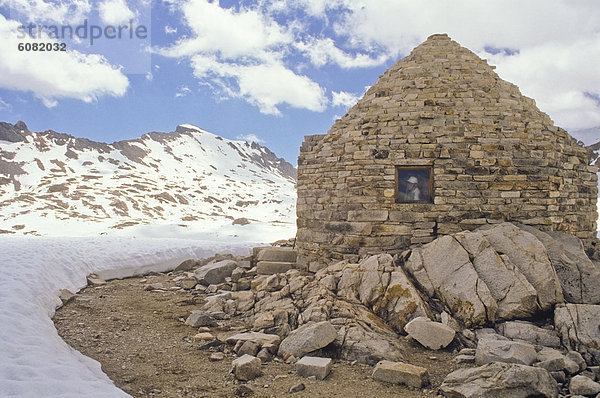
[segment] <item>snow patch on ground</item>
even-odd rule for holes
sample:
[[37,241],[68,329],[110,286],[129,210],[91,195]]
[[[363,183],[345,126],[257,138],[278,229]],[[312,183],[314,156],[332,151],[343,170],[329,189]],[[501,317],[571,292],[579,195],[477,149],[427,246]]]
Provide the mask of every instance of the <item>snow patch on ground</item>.
[[[91,273],[98,273],[107,277],[122,277],[153,270],[162,271],[173,268],[186,259],[208,257],[218,252],[249,253],[250,248],[261,243],[252,243],[245,239],[216,239],[194,240],[182,239],[119,237],[111,236],[80,238],[9,237],[0,239],[0,397],[124,397],[128,395],[116,387],[102,371],[98,362],[81,354],[66,344],[58,335],[51,318],[60,302],[58,296],[59,290],[65,288],[75,292],[86,286],[86,276]],[[267,242],[259,235],[253,236],[256,242]]]

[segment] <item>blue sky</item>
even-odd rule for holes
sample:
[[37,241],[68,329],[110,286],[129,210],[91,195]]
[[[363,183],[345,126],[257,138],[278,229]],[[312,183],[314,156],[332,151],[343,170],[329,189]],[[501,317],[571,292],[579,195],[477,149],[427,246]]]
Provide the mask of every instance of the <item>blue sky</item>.
[[[228,138],[253,137],[294,164],[304,135],[325,133],[385,70],[432,34],[444,32],[496,66],[501,77],[514,83],[561,127],[572,129],[600,126],[600,3],[596,0],[540,0],[520,1],[441,0],[421,1],[387,0],[257,0],[253,1],[159,0],[0,0],[0,121],[24,120],[33,131],[54,130],[105,142],[134,138],[150,131],[172,131],[177,124],[190,123]],[[81,27],[86,21],[104,32],[91,46],[88,38],[53,37],[50,27]],[[17,50],[19,43],[66,43],[67,51],[34,52]],[[42,34],[34,30],[35,37],[23,37],[19,27],[46,25]],[[109,38],[104,29],[121,26],[122,38]],[[147,30],[147,34],[127,36],[131,28]]]

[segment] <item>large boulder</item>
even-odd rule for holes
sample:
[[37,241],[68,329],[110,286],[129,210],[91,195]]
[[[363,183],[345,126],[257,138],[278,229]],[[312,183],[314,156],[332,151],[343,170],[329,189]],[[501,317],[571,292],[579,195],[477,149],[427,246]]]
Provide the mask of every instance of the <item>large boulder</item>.
[[219,284],[224,282],[225,278],[231,276],[233,270],[238,267],[237,262],[232,260],[225,260],[207,264],[199,268],[195,273],[195,277],[202,283],[207,285],[214,284]]
[[590,365],[596,365],[600,364],[600,305],[582,304],[564,304],[556,307],[554,314],[554,322],[555,328],[561,336],[562,342],[565,346],[581,353]]
[[551,264],[545,247],[534,235],[517,227],[511,223],[505,222],[490,228],[484,228],[479,230],[497,252],[504,253],[526,278],[529,283],[534,287],[537,293],[538,302],[542,310],[549,310],[554,304],[563,302],[562,286],[555,271]]
[[406,333],[425,347],[434,350],[438,350],[447,346],[452,342],[455,336],[455,331],[450,327],[441,323],[434,322],[424,317],[417,317],[409,322],[405,327]]
[[494,398],[507,397],[516,398],[541,397],[558,397],[558,388],[556,382],[547,370],[519,364],[513,364],[494,362],[475,368],[458,369],[447,376],[440,387],[445,396],[451,398]]
[[[337,286],[337,295],[342,298],[360,302],[372,310],[383,319],[395,330],[400,333],[404,333],[404,326],[412,319],[419,316],[429,317],[429,310],[416,289],[402,269],[394,266],[393,259],[389,254],[381,254],[368,257],[358,264],[348,264],[335,274],[339,275]],[[320,272],[317,276],[328,275],[327,269]]]
[[529,226],[519,226],[523,229],[535,235],[538,240],[540,240],[547,250],[550,261],[556,272],[563,290],[564,297],[567,302],[585,304],[595,304],[600,303],[600,269],[597,265],[590,260],[586,254],[581,240],[576,237],[569,234],[554,231],[546,232],[541,231]]
[[437,297],[449,308],[452,316],[467,327],[483,326],[487,323],[494,323],[498,320],[508,320],[533,317],[539,312],[550,310],[554,304],[563,302],[562,289],[556,273],[552,267],[544,245],[531,233],[524,231],[509,223],[501,224],[481,228],[474,232],[463,232],[448,236],[441,237],[419,248],[414,249],[403,267],[415,280],[423,293],[432,298]]
[[479,339],[476,351],[475,360],[478,365],[482,365],[493,362],[516,363],[526,365],[532,365],[537,359],[537,354],[534,346],[524,342],[505,340],[501,340],[490,338]]
[[318,349],[325,347],[334,341],[337,336],[337,332],[331,323],[327,321],[305,324],[292,332],[280,343],[278,354],[281,356],[287,353],[291,354],[298,358]]
[[492,296],[496,300],[498,307],[496,315],[498,319],[514,319],[531,317],[538,310],[537,299],[537,292],[506,254],[499,254],[481,232],[463,232],[453,235],[457,240],[468,252],[478,276],[487,286]]
[[538,327],[528,322],[520,321],[510,321],[502,324],[498,325],[498,329],[502,335],[508,338],[513,339],[523,340],[533,344],[549,347],[561,347],[561,340],[556,331]]
[[498,307],[487,286],[479,277],[471,261],[467,252],[459,242],[453,236],[443,236],[419,248],[414,249],[404,266],[407,271],[414,277],[421,289],[431,297],[438,296],[450,310],[452,315],[468,327],[482,325],[489,321],[495,321]]

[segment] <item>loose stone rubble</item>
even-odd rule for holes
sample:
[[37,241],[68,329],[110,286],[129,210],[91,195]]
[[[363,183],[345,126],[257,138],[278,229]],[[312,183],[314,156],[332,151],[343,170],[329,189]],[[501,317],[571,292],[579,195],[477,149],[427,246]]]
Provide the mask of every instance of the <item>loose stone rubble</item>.
[[[210,270],[228,268],[227,273],[208,295],[201,306],[192,310],[185,323],[200,330],[196,337],[208,348],[221,343],[253,366],[251,371],[232,369],[238,380],[249,380],[259,374],[260,365],[277,359],[295,365],[300,374],[326,380],[334,360],[343,359],[373,365],[373,379],[423,388],[428,384],[427,369],[415,369],[404,354],[408,344],[418,344],[429,350],[450,350],[456,353],[455,363],[464,368],[449,374],[439,390],[444,394],[453,397],[542,395],[552,397],[576,391],[592,391],[600,373],[600,305],[569,303],[581,298],[565,292],[571,286],[562,284],[555,267],[563,267],[562,273],[579,272],[581,263],[550,255],[552,234],[541,235],[547,240],[543,245],[531,228],[503,223],[445,236],[399,255],[380,254],[367,256],[356,264],[347,260],[329,263],[314,273],[304,269],[302,264],[292,263],[292,268],[282,273],[262,274],[257,272],[258,259],[292,256],[289,249],[258,248],[252,257],[219,259],[187,272],[180,282],[192,275],[199,280],[198,291],[207,284],[204,267]],[[225,335],[211,332],[215,325],[223,326],[235,318],[246,326],[245,330]],[[572,244],[578,257],[586,255],[582,247]],[[598,263],[588,259],[587,267],[598,267]]]

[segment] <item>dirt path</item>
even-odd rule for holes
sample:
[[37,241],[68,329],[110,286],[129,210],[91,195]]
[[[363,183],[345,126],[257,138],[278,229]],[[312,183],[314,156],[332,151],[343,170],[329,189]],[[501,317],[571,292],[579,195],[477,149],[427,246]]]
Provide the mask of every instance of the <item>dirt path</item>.
[[[451,361],[456,354],[448,350],[435,352],[422,349],[417,343],[411,344],[405,358],[407,362],[428,368],[432,385],[423,390],[375,381],[371,378],[372,366],[336,361],[332,372],[324,382],[295,376],[294,367],[277,359],[264,365],[262,376],[248,383],[239,383],[230,373],[232,360],[236,358],[228,346],[222,345],[201,349],[201,344],[192,339],[198,330],[185,325],[184,321],[191,312],[202,304],[205,295],[193,290],[181,290],[173,280],[179,273],[170,273],[138,278],[111,281],[104,285],[84,289],[71,301],[57,311],[54,320],[58,332],[67,343],[84,354],[99,361],[105,373],[123,390],[135,397],[222,397],[243,396],[247,386],[253,390],[252,397],[279,397],[288,395],[295,397],[435,397],[439,386],[446,375],[460,366]],[[210,330],[215,335],[245,331],[247,326],[233,318]],[[152,283],[162,283],[165,289],[161,291],[149,291],[144,288]],[[212,362],[209,355],[219,351],[225,352],[224,360]],[[289,394],[290,387],[302,382],[306,386],[303,391]]]

